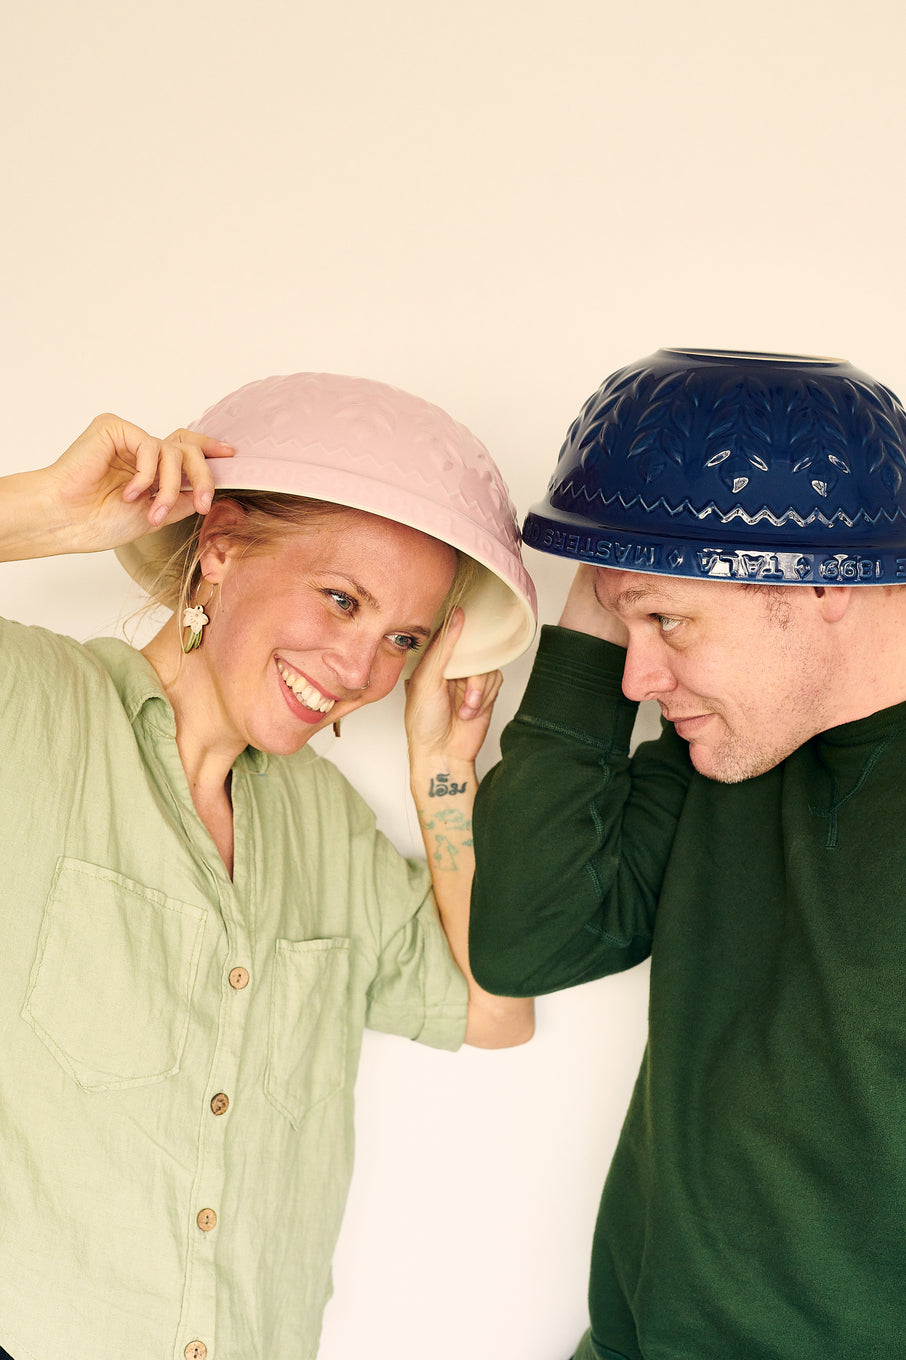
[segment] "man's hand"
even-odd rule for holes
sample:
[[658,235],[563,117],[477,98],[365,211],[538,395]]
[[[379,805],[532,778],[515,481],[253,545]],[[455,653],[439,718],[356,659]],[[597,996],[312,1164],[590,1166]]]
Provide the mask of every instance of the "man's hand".
[[603,606],[595,588],[599,574],[606,570],[588,565],[583,565],[578,568],[559,622],[560,626],[592,635],[626,648],[629,640],[627,629],[620,619]]

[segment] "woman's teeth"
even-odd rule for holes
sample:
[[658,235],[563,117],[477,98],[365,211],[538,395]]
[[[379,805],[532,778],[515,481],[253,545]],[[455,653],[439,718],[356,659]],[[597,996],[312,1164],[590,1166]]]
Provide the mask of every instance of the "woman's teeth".
[[326,714],[332,709],[336,701],[325,697],[311,684],[305,679],[278,662],[278,669],[283,681],[304,706],[314,711]]

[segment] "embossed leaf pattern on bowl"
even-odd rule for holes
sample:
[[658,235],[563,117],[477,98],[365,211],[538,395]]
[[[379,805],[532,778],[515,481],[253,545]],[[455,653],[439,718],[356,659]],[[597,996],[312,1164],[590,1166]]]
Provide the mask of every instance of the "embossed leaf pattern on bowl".
[[526,539],[542,550],[601,566],[693,577],[804,583],[906,583],[906,411],[892,392],[844,360],[808,356],[694,349],[664,349],[618,371],[586,402],[568,433],[546,500],[531,508],[526,521]]
[[814,378],[786,373],[781,383],[752,374],[729,373],[716,387],[713,372],[698,370],[665,376],[631,367],[621,370],[585,403],[567,436],[549,489],[566,508],[572,500],[586,504],[654,504],[651,495],[674,515],[685,510],[697,518],[741,514],[750,522],[763,514],[775,524],[804,517],[790,507],[811,498],[816,516],[853,518],[841,505],[835,511],[835,494],[852,495],[840,486],[853,476],[853,445],[863,448],[865,473],[874,481],[880,506],[861,508],[861,515],[873,516],[890,503],[906,484],[906,460],[903,450],[906,414],[896,397],[878,383],[876,390],[855,377],[836,382],[834,397]]

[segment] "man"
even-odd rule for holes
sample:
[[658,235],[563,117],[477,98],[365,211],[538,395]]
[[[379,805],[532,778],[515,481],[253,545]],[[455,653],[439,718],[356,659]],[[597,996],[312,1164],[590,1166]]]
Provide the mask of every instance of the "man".
[[[558,628],[545,628],[523,704],[502,738],[503,760],[481,785],[475,816],[476,875],[472,911],[471,962],[481,986],[525,997],[589,981],[651,958],[649,1043],[603,1194],[594,1241],[590,1285],[591,1329],[579,1344],[576,1360],[903,1360],[906,1343],[906,590],[906,413],[892,394],[846,363],[789,357],[663,350],[609,378],[571,427],[547,500],[527,517],[526,541],[581,563]],[[656,699],[663,713],[662,735],[628,755],[636,703]]]

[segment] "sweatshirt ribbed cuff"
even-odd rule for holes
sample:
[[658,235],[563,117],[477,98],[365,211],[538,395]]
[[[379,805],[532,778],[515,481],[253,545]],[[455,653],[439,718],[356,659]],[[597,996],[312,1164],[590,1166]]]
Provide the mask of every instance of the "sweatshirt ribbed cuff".
[[541,630],[539,645],[532,672],[517,717],[559,726],[586,735],[592,740],[607,742],[628,749],[638,705],[622,696],[621,683],[625,660],[625,649],[590,635],[557,626],[546,625]]

